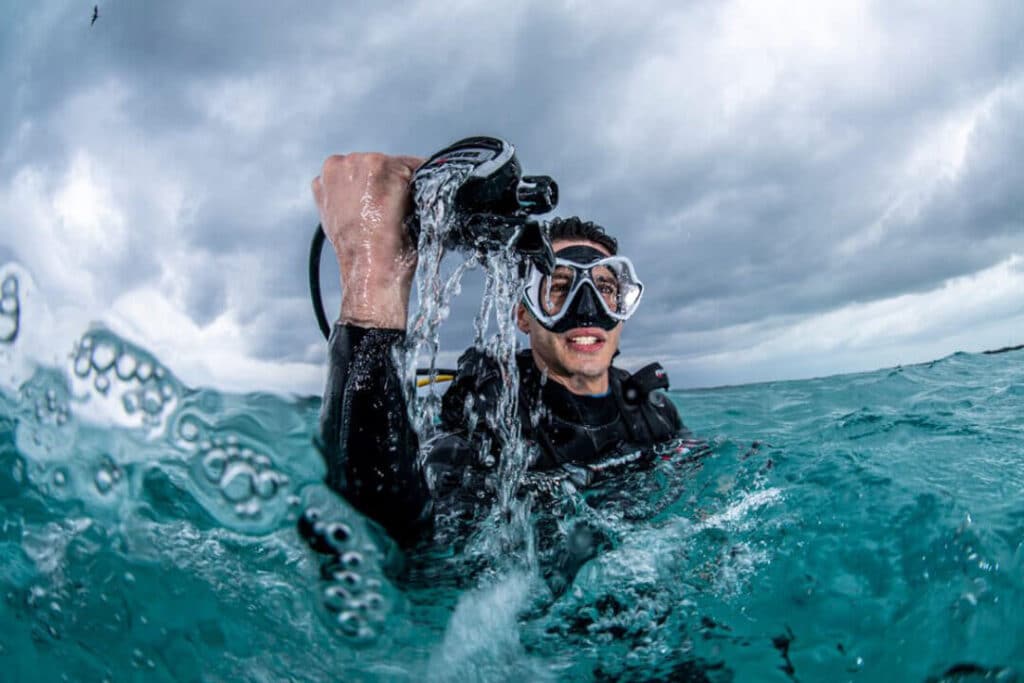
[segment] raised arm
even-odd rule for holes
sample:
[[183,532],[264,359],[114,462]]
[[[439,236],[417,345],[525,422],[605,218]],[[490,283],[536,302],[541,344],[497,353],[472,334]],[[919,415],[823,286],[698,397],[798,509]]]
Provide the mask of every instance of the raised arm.
[[313,181],[313,190],[325,234],[333,246],[341,274],[342,306],[329,343],[329,373],[322,406],[320,446],[327,465],[327,484],[365,514],[382,524],[398,541],[413,539],[428,517],[430,497],[424,479],[416,464],[417,438],[408,421],[401,384],[391,360],[391,347],[404,337],[410,287],[416,266],[416,253],[402,222],[411,207],[410,180],[421,159],[410,157],[391,157],[379,154],[352,154],[327,158],[320,176]]

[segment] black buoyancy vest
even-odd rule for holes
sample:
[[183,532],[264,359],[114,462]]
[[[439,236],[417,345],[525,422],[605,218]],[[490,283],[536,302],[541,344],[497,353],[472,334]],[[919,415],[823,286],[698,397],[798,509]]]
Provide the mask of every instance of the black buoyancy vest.
[[[651,364],[633,374],[612,366],[609,371],[609,398],[576,397],[558,382],[545,380],[534,362],[529,350],[518,352],[516,359],[519,372],[519,412],[523,437],[539,446],[539,459],[533,464],[532,469],[549,469],[565,464],[591,464],[619,453],[648,447],[685,434],[685,429],[674,406],[659,389],[668,389],[667,377],[659,364]],[[500,447],[500,438],[488,425],[487,414],[493,414],[504,374],[496,360],[474,349],[469,349],[459,358],[458,375],[442,399],[442,424],[447,429],[488,435],[494,448]]]

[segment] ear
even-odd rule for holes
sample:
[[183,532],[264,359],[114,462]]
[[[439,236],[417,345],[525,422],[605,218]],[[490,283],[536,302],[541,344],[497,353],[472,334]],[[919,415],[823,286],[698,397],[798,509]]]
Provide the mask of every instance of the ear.
[[529,313],[524,305],[521,303],[517,305],[516,316],[516,320],[518,329],[525,334],[529,335]]

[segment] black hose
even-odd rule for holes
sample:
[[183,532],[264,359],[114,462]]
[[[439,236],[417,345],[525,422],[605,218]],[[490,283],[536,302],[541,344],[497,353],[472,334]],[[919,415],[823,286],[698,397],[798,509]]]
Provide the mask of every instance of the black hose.
[[[329,339],[331,327],[326,315],[323,304],[320,283],[320,263],[322,250],[326,237],[321,224],[318,224],[312,240],[309,261],[309,281],[312,304],[317,321],[325,339]],[[434,374],[456,375],[458,370],[446,368],[434,368]],[[420,368],[416,370],[417,375],[431,375],[429,368]]]
[[312,240],[309,261],[309,282],[313,308],[319,326],[325,339],[329,339],[331,327],[324,310],[320,285],[320,263],[322,250],[325,239],[325,234],[320,223],[318,224]]

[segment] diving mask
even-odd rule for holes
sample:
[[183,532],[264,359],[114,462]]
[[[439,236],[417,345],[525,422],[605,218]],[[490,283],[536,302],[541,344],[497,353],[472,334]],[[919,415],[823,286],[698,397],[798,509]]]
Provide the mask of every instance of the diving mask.
[[641,298],[643,287],[630,260],[621,256],[608,256],[591,246],[575,245],[556,252],[555,266],[549,276],[534,266],[530,269],[523,294],[523,303],[543,327],[558,334],[572,329],[592,326],[610,330],[633,314]]

